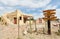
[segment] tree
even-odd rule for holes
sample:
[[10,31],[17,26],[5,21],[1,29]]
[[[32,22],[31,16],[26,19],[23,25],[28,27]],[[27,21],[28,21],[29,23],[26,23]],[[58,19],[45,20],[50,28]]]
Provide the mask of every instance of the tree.
[[48,33],[50,36],[51,32],[51,28],[50,21],[53,20],[54,20],[58,17],[55,16],[55,12],[53,12],[57,10],[54,9],[52,10],[44,10],[43,12],[45,17],[43,19],[47,21],[48,27]]

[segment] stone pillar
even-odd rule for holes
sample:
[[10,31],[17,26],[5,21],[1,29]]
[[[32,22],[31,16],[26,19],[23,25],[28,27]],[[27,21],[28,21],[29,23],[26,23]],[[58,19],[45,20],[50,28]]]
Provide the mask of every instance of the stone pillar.
[[18,16],[17,18],[17,26],[18,24]]
[[22,23],[24,23],[23,14],[22,16]]

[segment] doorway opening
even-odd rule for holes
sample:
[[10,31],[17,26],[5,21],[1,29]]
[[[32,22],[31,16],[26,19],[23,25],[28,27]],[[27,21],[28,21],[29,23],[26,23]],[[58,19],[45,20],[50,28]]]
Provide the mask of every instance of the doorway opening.
[[18,18],[14,17],[14,24],[17,24],[17,19]]

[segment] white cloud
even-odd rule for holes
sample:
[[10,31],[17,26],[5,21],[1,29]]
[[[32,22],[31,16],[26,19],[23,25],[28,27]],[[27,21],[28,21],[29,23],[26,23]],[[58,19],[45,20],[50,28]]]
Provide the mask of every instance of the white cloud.
[[4,14],[5,13],[14,11],[15,9],[12,8],[14,7],[8,7],[0,6],[0,15]]
[[43,13],[32,13],[32,14],[34,17],[34,19],[42,18],[43,17]]
[[51,2],[51,0],[0,0],[0,2],[1,2],[6,5],[11,6],[17,6],[15,5],[26,6],[32,8],[44,7],[45,6]]
[[52,9],[56,9],[58,5],[53,5],[55,6],[49,5],[47,6],[46,6],[45,10]]
[[0,5],[0,10],[4,10],[5,8],[1,6]]
[[6,5],[10,6],[17,5],[18,4],[18,0],[0,0],[0,2]]
[[60,9],[56,9],[56,14],[57,18],[60,18]]
[[12,8],[14,7],[8,7],[0,6],[0,13],[2,11],[3,12],[7,12],[15,9]]
[[6,6],[8,7],[0,6],[0,9],[1,11],[6,10],[10,10],[14,8],[12,7],[10,7]]

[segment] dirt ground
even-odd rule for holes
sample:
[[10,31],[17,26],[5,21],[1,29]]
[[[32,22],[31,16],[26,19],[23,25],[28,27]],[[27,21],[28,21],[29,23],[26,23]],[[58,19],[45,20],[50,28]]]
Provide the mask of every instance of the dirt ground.
[[[57,30],[58,27],[53,27],[52,30],[52,34],[51,35],[45,34],[43,34],[43,27],[42,26],[44,25],[40,24],[42,25],[38,25],[36,26],[41,26],[39,27],[41,28],[37,27],[40,28],[36,30],[39,30],[40,29],[40,31],[39,33],[33,31],[33,33],[31,34],[27,32],[27,31],[29,27],[29,25],[25,25],[19,26],[19,38],[22,39],[60,39],[60,36],[56,35],[53,31],[57,32],[58,28]],[[16,25],[10,25],[6,26],[4,25],[0,25],[0,39],[18,39],[18,26]],[[47,32],[45,30],[47,29],[44,29],[44,32]],[[35,25],[31,25],[34,26],[35,26]],[[28,26],[28,27],[27,28],[27,26]],[[33,30],[34,30],[34,29],[33,28]]]

